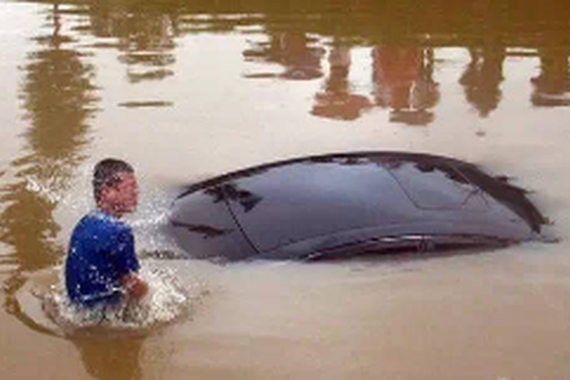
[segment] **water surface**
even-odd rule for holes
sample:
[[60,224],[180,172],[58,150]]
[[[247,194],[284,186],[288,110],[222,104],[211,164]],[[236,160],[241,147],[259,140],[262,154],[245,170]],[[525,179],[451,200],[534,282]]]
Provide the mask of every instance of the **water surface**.
[[[570,312],[570,262],[568,258],[570,189],[568,153],[570,90],[570,10],[563,2],[419,1],[294,1],[277,4],[265,1],[217,2],[201,0],[0,2],[0,214],[0,324],[0,377],[13,379],[46,378],[69,379],[190,379],[303,379],[311,377],[335,379],[562,379],[568,377]],[[513,175],[516,184],[534,191],[532,199],[555,223],[550,229],[563,240],[553,245],[535,243],[487,253],[420,260],[388,260],[372,263],[352,262],[341,265],[277,263],[239,264],[225,267],[203,262],[142,260],[145,267],[165,266],[189,289],[199,290],[191,311],[154,330],[120,334],[68,334],[45,315],[40,298],[57,286],[69,235],[76,221],[91,208],[90,172],[94,163],[110,155],[132,162],[140,176],[142,205],[133,217],[139,249],[152,249],[170,244],[156,233],[173,192],[180,186],[223,173],[284,158],[356,150],[397,150],[441,154],[477,163],[496,173]]]

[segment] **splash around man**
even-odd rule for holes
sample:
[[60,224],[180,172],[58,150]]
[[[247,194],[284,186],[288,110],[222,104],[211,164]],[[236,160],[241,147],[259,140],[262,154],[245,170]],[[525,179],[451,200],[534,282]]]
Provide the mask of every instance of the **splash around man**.
[[148,285],[138,274],[140,266],[135,251],[134,235],[131,228],[119,219],[125,214],[135,211],[138,201],[138,186],[133,168],[126,162],[110,158],[100,161],[95,167],[93,178],[93,188],[97,209],[84,216],[76,226],[71,236],[65,270],[65,282],[68,295],[73,304],[88,308],[100,305],[118,304],[121,300],[142,298],[148,291]]

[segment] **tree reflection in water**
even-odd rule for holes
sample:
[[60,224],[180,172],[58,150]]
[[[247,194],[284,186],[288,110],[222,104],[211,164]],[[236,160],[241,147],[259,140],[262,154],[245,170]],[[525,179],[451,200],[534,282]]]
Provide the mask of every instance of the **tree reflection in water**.
[[[345,120],[355,120],[371,107],[369,98],[352,92],[348,76],[351,68],[363,65],[352,58],[349,50],[356,46],[373,48],[372,102],[390,111],[390,121],[410,125],[429,125],[436,119],[435,108],[440,100],[439,86],[433,78],[434,50],[450,46],[468,48],[471,58],[459,82],[468,101],[483,119],[497,109],[502,100],[503,62],[508,55],[508,47],[521,47],[538,50],[541,60],[541,73],[533,78],[532,104],[536,106],[567,106],[570,102],[566,94],[570,85],[564,36],[567,32],[568,9],[561,5],[545,7],[529,0],[518,2],[516,6],[491,1],[419,4],[415,2],[390,0],[380,3],[370,1],[350,0],[345,2],[303,1],[270,4],[259,0],[215,3],[199,0],[190,2],[181,0],[158,1],[122,0],[83,1],[69,0],[71,4],[80,4],[90,19],[89,26],[81,29],[99,37],[116,37],[116,42],[97,42],[107,47],[116,47],[120,52],[119,60],[126,65],[127,79],[132,83],[165,79],[174,74],[176,39],[187,34],[206,33],[241,33],[241,28],[255,27],[253,33],[264,37],[250,40],[243,54],[246,61],[267,64],[258,72],[244,74],[249,78],[274,78],[288,80],[314,80],[323,76],[322,62],[328,49],[330,70],[322,89],[313,96],[315,104],[308,109],[316,116]],[[144,102],[145,106],[173,105],[167,102]],[[270,70],[270,64],[277,64],[283,69],[278,74]],[[537,18],[529,20],[530,13]]]
[[73,171],[84,158],[82,151],[88,143],[88,120],[95,110],[96,97],[93,83],[94,67],[86,62],[87,56],[74,49],[74,39],[64,33],[64,17],[58,3],[51,5],[47,14],[49,33],[35,38],[39,49],[28,55],[29,63],[21,68],[26,73],[21,89],[21,97],[25,111],[25,117],[31,123],[23,135],[26,142],[23,156],[10,163],[15,182],[2,187],[0,197],[3,207],[0,217],[0,241],[12,247],[15,268],[5,287],[7,296],[6,309],[19,317],[20,310],[14,295],[25,281],[23,272],[33,271],[54,265],[62,256],[65,250],[54,240],[60,228],[54,219],[53,214],[58,205],[61,194],[67,190],[73,175]]
[[[566,43],[569,9],[561,2],[545,6],[532,0],[522,0],[512,4],[487,0],[471,2],[465,0],[453,2],[439,1],[424,3],[407,0],[391,0],[376,2],[367,0],[270,2],[258,0],[246,0],[238,2],[213,2],[205,0],[146,0],[67,0],[68,4],[80,5],[90,17],[89,27],[82,26],[81,32],[89,32],[98,37],[116,37],[117,42],[97,42],[108,47],[115,47],[121,52],[120,59],[127,67],[127,79],[133,83],[167,78],[174,74],[176,37],[198,33],[241,33],[240,28],[254,27],[255,33],[266,37],[265,41],[248,42],[249,46],[243,53],[246,60],[269,64],[278,63],[283,69],[282,73],[262,72],[244,75],[251,78],[267,77],[291,80],[308,80],[323,77],[321,63],[325,53],[324,47],[331,38],[331,74],[321,91],[315,95],[316,105],[310,109],[314,115],[354,121],[361,109],[367,109],[365,100],[342,89],[346,84],[344,71],[334,61],[333,56],[340,54],[335,43],[341,39],[346,50],[356,46],[382,47],[383,53],[375,53],[374,71],[378,71],[378,63],[389,59],[382,55],[398,55],[403,60],[399,76],[409,70],[411,77],[398,84],[382,83],[381,75],[374,75],[374,97],[379,107],[390,108],[391,121],[413,125],[427,125],[435,120],[434,105],[440,101],[438,86],[431,77],[433,50],[442,47],[466,47],[472,56],[460,80],[466,99],[483,118],[495,111],[502,99],[501,84],[504,79],[502,65],[510,47],[537,49],[541,59],[541,74],[533,78],[534,92],[530,101],[537,106],[566,106],[569,102],[566,96],[568,79]],[[395,53],[395,49],[407,49],[408,53]],[[51,4],[52,0],[36,0]]]
[[175,74],[171,67],[175,62],[175,57],[172,51],[176,47],[175,39],[178,35],[178,6],[166,3],[160,7],[150,3],[101,0],[103,1],[90,2],[89,9],[91,32],[98,37],[113,37],[119,39],[114,46],[122,53],[118,59],[127,66],[127,78],[132,83],[147,81],[162,80]]

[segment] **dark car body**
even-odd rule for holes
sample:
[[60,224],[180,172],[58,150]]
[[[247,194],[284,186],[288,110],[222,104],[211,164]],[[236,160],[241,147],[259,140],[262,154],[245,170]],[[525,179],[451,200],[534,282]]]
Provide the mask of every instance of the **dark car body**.
[[392,152],[363,152],[309,157],[273,163],[235,172],[192,185],[173,201],[168,230],[189,257],[214,260],[308,260],[350,258],[356,256],[389,254],[400,252],[430,252],[451,249],[481,247],[498,247],[534,239],[539,236],[545,219],[527,197],[525,191],[485,173],[474,165],[454,159],[430,155]]

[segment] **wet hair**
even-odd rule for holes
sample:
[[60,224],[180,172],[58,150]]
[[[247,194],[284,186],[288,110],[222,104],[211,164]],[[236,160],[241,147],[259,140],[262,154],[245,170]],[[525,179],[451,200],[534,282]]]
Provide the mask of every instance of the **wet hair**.
[[134,170],[132,166],[126,162],[118,159],[107,158],[97,163],[94,169],[92,181],[95,201],[99,203],[101,199],[102,189],[108,186],[113,187],[117,185],[121,180],[119,176],[120,173],[134,173]]

